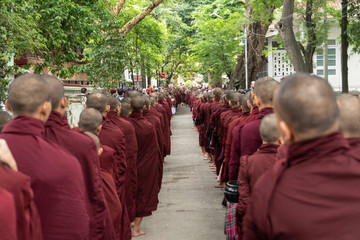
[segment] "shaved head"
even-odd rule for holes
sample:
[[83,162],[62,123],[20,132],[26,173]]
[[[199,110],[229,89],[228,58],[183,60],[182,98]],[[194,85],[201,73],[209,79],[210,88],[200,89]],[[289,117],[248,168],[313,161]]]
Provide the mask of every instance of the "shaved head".
[[142,97],[145,101],[145,106],[148,108],[150,108],[150,100],[148,96],[144,95]]
[[8,112],[4,111],[0,111],[0,132],[1,132],[5,125],[12,120],[12,117]]
[[159,94],[158,92],[158,99],[160,100],[164,100],[166,95],[165,94],[164,92],[160,92]]
[[277,126],[277,122],[275,114],[267,114],[262,120],[259,128],[261,139],[262,137],[263,142],[270,143],[276,143],[280,136]]
[[249,97],[251,100],[251,92],[246,93],[244,96],[243,94],[240,100],[240,103],[244,111],[245,112],[249,112],[250,110],[249,105],[248,107],[248,103]]
[[52,110],[56,110],[59,106],[61,101],[64,96],[64,87],[62,82],[56,77],[52,75],[48,75],[47,74],[40,76],[47,82],[51,95],[51,102]]
[[120,116],[125,117],[127,117],[129,115],[130,111],[130,104],[126,102],[121,102],[121,105]]
[[337,100],[339,104],[340,116],[339,127],[345,138],[360,138],[360,100],[359,98],[349,94],[342,94],[337,97]]
[[131,98],[130,97],[126,97],[122,99],[121,102],[125,102],[130,104]]
[[79,126],[82,131],[91,132],[96,132],[99,126],[102,124],[103,118],[100,112],[97,110],[93,108],[88,108],[84,110],[83,110],[81,114],[80,115]]
[[271,78],[267,78],[269,77],[265,78],[263,78],[260,82],[260,78],[256,83],[254,89],[255,96],[256,95],[259,99],[261,104],[266,105],[273,105],[273,98],[274,94],[277,89],[279,85],[279,83]]
[[317,76],[306,74],[295,74],[285,78],[281,83],[279,88],[275,95],[275,110],[278,115],[287,125],[291,127],[296,134],[300,134],[312,136],[314,137],[321,136],[328,131],[331,131],[338,123],[339,115],[339,111],[334,93],[331,87],[327,81]]
[[216,97],[220,97],[222,94],[222,90],[219,88],[215,88],[213,91],[213,93],[215,96]]
[[117,106],[120,106],[120,103],[118,99],[112,96],[109,96],[107,99],[107,105],[111,106],[110,107],[110,111],[115,111]]
[[141,94],[141,93],[137,91],[131,91],[130,93],[129,91],[129,96],[130,98],[134,98],[142,95]]
[[152,97],[150,97],[150,102],[151,106],[154,106],[156,102],[156,99]]
[[230,100],[232,107],[236,107],[240,102],[242,95],[241,93],[236,92],[231,95],[229,100]]
[[140,97],[131,98],[131,104],[130,102],[131,107],[134,112],[142,112],[143,110],[143,108],[145,104],[145,100],[144,98],[139,96]]
[[100,112],[101,113],[105,112],[107,104],[107,96],[102,93],[98,92],[97,92],[89,95],[86,101],[86,106],[89,108],[94,108]]
[[40,106],[46,102],[50,102],[50,91],[48,85],[44,79],[37,75],[33,74],[24,74],[15,79],[10,85],[8,99],[11,108],[15,115],[31,115],[37,112]]

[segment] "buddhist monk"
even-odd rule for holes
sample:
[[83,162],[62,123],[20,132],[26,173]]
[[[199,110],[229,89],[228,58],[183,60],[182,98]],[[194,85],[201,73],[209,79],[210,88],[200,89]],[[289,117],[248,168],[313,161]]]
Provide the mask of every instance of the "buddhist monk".
[[100,133],[102,126],[103,119],[101,113],[97,110],[93,108],[89,108],[82,111],[80,115],[79,124],[79,131],[91,137],[97,145],[100,163],[100,175],[101,177],[103,190],[109,211],[112,219],[114,235],[116,240],[122,239],[121,237],[123,208],[120,201],[116,188],[114,177],[113,178],[114,164],[116,154],[115,150],[105,145],[98,146],[100,143],[98,137],[95,137]]
[[11,121],[12,117],[8,112],[4,111],[0,111],[0,132],[1,132],[5,125],[10,121]]
[[115,150],[116,154],[114,170],[114,177],[120,201],[121,201],[123,209],[122,230],[121,229],[122,239],[131,239],[130,219],[129,221],[126,205],[126,194],[125,190],[126,168],[126,157],[125,138],[123,132],[113,123],[110,120],[107,116],[108,111],[109,113],[110,106],[107,104],[108,100],[107,96],[101,93],[92,93],[87,99],[86,104],[86,108],[94,108],[102,114],[103,118],[102,127],[99,136],[100,141],[102,145],[105,145]]
[[360,222],[360,193],[357,189],[360,183],[360,173],[359,162],[353,157],[348,154],[350,148],[348,143],[339,131],[339,111],[333,90],[327,81],[319,77],[307,74],[295,74],[286,78],[282,81],[274,99],[274,107],[280,132],[286,142],[289,146],[287,159],[283,161],[278,161],[273,168],[260,177],[253,188],[244,223],[244,229],[245,239],[292,239],[296,240],[315,239],[357,239],[360,234],[359,226]]
[[159,188],[158,183],[158,172],[159,166],[158,151],[159,153],[155,127],[145,120],[142,113],[146,101],[141,97],[132,98],[130,107],[132,112],[128,120],[133,124],[135,131],[138,145],[137,164],[137,182],[136,209],[133,233],[132,234],[134,237],[146,234],[140,230],[140,225],[143,218],[149,216],[157,209]]
[[[34,194],[34,200],[39,212],[42,227],[43,239],[89,239],[89,217],[87,212],[85,194],[85,187],[81,167],[76,158],[59,146],[49,141],[43,137],[44,128],[44,124],[47,120],[51,111],[51,98],[50,91],[46,82],[39,76],[32,74],[25,74],[15,79],[10,86],[8,98],[6,102],[6,106],[13,114],[14,119],[5,126],[0,136],[1,138],[5,139],[17,163],[19,171],[27,175],[31,178],[31,184]],[[26,84],[27,90],[22,90]]]
[[52,110],[48,120],[45,125],[45,129],[44,136],[49,140],[61,146],[77,158],[82,169],[85,186],[85,191],[87,199],[88,212],[90,219],[90,239],[112,239],[114,236],[108,236],[109,232],[106,228],[105,223],[107,222],[106,218],[108,217],[104,195],[102,189],[99,165],[98,152],[93,140],[75,131],[70,129],[70,126],[62,121],[67,105],[67,99],[64,95],[64,88],[62,82],[54,76],[48,75],[43,75],[42,77],[47,83],[51,93],[51,102]]
[[127,119],[130,114],[131,114],[130,105],[129,103],[122,101],[121,103],[121,107],[120,114],[119,116],[124,119]]
[[136,159],[138,149],[136,137],[134,128],[130,122],[124,119],[119,117],[121,110],[121,104],[116,98],[112,97],[108,97],[108,105],[110,106],[110,110],[107,115],[110,121],[120,129],[124,133],[125,139],[126,158],[127,168],[125,182],[126,202],[127,210],[130,222],[133,223],[135,219],[135,202],[137,182]]
[[15,162],[5,140],[0,139],[0,196],[1,202],[0,235],[3,239],[8,239],[31,240],[42,239],[42,236],[40,218],[37,209],[35,205],[33,192],[30,186],[30,178],[21,173],[16,171],[17,169]]
[[269,169],[273,167],[277,159],[277,150],[279,146],[280,142],[280,136],[279,132],[277,128],[277,124],[275,114],[269,114],[263,118],[261,122],[259,131],[263,142],[261,146],[254,154],[241,157],[240,162],[240,166],[238,178],[239,184],[239,200],[238,204],[236,208],[236,220],[238,228],[238,233],[241,239],[242,234],[241,230],[241,226],[244,216],[246,212],[246,208],[248,204],[248,197],[250,196],[252,189],[254,185],[261,175]]

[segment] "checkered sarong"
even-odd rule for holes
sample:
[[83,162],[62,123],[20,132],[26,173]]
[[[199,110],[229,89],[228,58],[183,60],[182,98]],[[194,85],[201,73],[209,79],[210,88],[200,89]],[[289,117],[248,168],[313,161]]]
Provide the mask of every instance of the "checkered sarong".
[[226,209],[225,223],[225,226],[226,240],[238,240],[237,230],[236,219],[236,209],[237,203],[229,203],[228,201]]

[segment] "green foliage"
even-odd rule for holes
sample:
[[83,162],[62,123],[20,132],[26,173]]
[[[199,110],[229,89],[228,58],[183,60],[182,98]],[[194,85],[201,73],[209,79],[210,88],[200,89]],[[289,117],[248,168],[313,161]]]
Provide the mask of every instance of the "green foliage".
[[353,51],[359,53],[360,53],[360,2],[358,1],[349,1],[348,16],[349,16],[348,21],[348,29],[347,33],[349,38],[349,42],[353,47]]

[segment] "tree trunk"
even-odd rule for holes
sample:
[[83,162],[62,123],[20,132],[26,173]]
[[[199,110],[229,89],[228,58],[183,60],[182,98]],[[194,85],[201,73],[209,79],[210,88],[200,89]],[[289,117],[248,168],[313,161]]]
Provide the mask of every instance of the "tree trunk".
[[348,37],[347,32],[348,16],[347,8],[348,10],[348,0],[342,0],[341,2],[342,10],[341,31],[341,60],[342,80],[342,92],[346,93],[349,91],[348,82]]
[[[246,26],[248,35],[247,36],[247,51],[248,83],[255,80],[258,73],[265,65],[267,61],[266,57],[262,53],[265,47],[265,38],[269,25],[268,23],[271,23],[273,19],[273,13],[275,9],[275,6],[268,6],[265,18],[268,18],[263,21],[258,20],[251,23]],[[233,72],[232,72],[228,87],[230,89],[235,87],[245,89],[246,85],[245,74],[245,47],[242,53],[238,60],[237,64]],[[245,3],[246,15],[250,20],[253,10],[250,5],[250,1],[246,0]]]
[[282,39],[285,48],[293,65],[296,72],[308,72],[304,59],[302,55],[298,44],[295,38],[295,35],[293,29],[293,22],[294,4],[294,0],[283,0],[283,4],[282,17],[280,21],[276,25]]
[[142,88],[145,88],[146,90],[146,73],[144,60],[142,56],[140,54],[141,62],[141,68],[142,84]]
[[116,17],[117,16],[118,16],[126,1],[127,0],[119,0],[116,4],[114,8],[112,10]]
[[130,30],[137,24],[141,21],[157,7],[163,0],[157,0],[153,1],[148,8],[136,16],[123,26],[119,31],[123,36],[124,38]]

